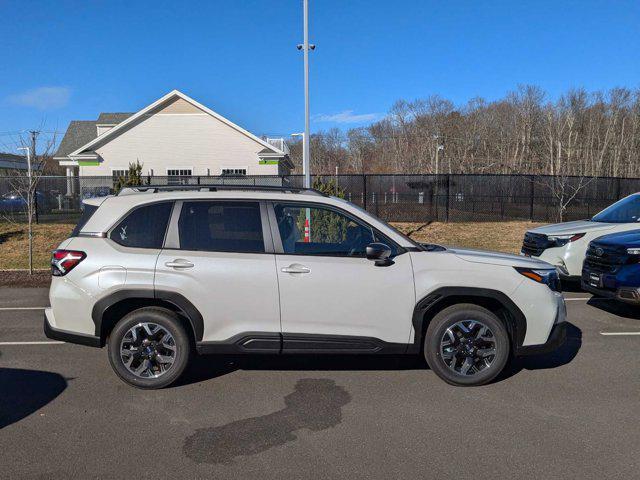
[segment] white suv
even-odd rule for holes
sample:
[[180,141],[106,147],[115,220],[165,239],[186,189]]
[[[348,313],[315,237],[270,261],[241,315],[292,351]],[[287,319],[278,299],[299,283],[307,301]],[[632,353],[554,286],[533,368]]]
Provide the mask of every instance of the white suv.
[[503,370],[510,356],[543,352],[557,347],[564,340],[566,312],[555,268],[543,262],[523,257],[418,244],[355,205],[311,189],[245,187],[168,190],[156,187],[123,190],[119,195],[85,201],[84,214],[74,233],[53,252],[50,306],[45,313],[45,332],[49,338],[98,347],[107,345],[110,362],[117,375],[127,383],[142,388],[159,388],[173,383],[184,370],[192,352],[216,354],[416,354],[423,353],[434,372],[452,385],[478,385],[491,381]]
[[574,280],[579,280],[582,273],[583,264],[590,241],[603,235],[640,229],[640,194],[636,193],[626,197],[611,205],[590,219],[542,226],[526,232],[521,251],[523,255],[537,258],[556,266],[561,277]]

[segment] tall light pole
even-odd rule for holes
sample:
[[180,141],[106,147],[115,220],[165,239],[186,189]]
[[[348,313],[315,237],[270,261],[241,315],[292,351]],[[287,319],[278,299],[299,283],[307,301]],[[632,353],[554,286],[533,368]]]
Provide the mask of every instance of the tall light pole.
[[304,60],[304,84],[305,106],[305,126],[303,140],[303,161],[304,183],[305,188],[311,188],[310,165],[310,148],[309,143],[310,137],[309,114],[310,116],[309,101],[309,57],[308,59],[309,50],[314,50],[316,45],[309,44],[308,37],[308,0],[303,0],[303,44],[297,44],[298,50],[303,50]]

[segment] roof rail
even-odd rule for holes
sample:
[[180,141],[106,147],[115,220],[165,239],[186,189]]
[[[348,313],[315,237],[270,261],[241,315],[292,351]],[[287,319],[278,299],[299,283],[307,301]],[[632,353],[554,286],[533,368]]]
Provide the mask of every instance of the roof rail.
[[289,193],[297,193],[315,195],[327,197],[328,195],[316,189],[284,186],[243,185],[177,185],[173,186],[161,185],[143,185],[123,188],[116,195],[121,196],[142,193],[152,193],[178,191],[200,191],[205,192],[228,191],[259,191]]

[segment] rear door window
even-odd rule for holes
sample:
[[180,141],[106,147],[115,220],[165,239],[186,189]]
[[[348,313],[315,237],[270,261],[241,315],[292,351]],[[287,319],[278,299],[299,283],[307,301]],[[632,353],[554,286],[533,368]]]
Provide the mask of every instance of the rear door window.
[[194,201],[183,203],[178,225],[181,250],[224,252],[255,253],[265,253],[265,247],[259,202],[209,201]]
[[110,233],[109,238],[119,244],[128,247],[157,249],[162,248],[167,227],[173,204],[172,202],[161,202],[136,208],[125,217]]

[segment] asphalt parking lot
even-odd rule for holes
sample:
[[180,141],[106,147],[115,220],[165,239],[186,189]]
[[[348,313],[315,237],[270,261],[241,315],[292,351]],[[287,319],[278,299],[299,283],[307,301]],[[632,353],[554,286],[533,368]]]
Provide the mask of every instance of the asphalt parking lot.
[[640,310],[591,299],[584,293],[566,293],[570,325],[568,342],[555,354],[518,361],[498,382],[479,388],[456,388],[441,382],[419,359],[372,357],[302,358],[293,357],[241,359],[202,357],[178,386],[160,391],[143,391],[129,387],[116,378],[107,362],[106,350],[48,342],[42,332],[42,308],[48,304],[46,289],[0,289],[0,478],[166,478],[520,478],[637,478],[639,466],[640,424],[638,417],[640,378],[637,356],[640,346]]

